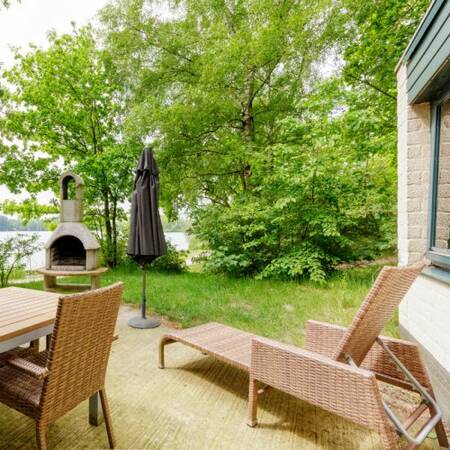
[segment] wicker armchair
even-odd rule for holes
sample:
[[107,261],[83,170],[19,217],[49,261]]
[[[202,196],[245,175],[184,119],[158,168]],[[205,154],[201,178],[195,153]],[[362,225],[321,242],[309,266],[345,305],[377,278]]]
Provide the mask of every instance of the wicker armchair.
[[49,349],[43,352],[29,354],[25,357],[12,356],[4,367],[0,367],[0,401],[35,420],[37,445],[39,450],[46,450],[46,427],[91,396],[99,392],[103,410],[110,448],[114,448],[115,443],[108,404],[105,391],[105,377],[118,311],[122,296],[122,283],[117,283],[108,287],[84,293],[60,297],[54,329]]
[[[160,345],[160,367],[164,368],[164,347],[168,344],[180,342],[249,372],[249,413],[248,424],[254,427],[257,423],[257,400],[267,386],[278,389],[380,433],[383,447],[390,450],[396,449],[399,435],[404,436],[409,442],[408,449],[417,448],[434,427],[441,447],[449,447],[442,421],[439,407],[435,401],[431,384],[417,345],[409,342],[378,336],[383,328],[422,269],[423,265],[402,268],[385,267],[381,272],[349,328],[312,321],[307,323],[306,344],[304,349],[257,336],[216,323],[211,323],[185,330],[177,330],[163,336]],[[422,402],[403,424],[383,400],[377,379],[421,394]],[[423,428],[415,436],[408,430],[427,409],[431,414]]]

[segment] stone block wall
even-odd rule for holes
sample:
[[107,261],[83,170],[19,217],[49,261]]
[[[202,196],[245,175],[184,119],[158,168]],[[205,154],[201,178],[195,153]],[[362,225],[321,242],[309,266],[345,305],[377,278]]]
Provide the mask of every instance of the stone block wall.
[[[428,224],[431,165],[431,107],[429,103],[409,105],[407,101],[406,80],[406,66],[401,66],[397,72],[398,90],[398,247],[399,265],[408,265],[420,260],[428,249]],[[450,329],[449,325],[450,309],[450,285],[421,274],[415,282],[401,303],[399,310],[400,328],[404,338],[418,342],[421,348],[421,354],[429,371],[434,389],[443,412],[446,423],[450,426]],[[448,224],[444,224],[448,236]],[[441,196],[446,194],[442,191]]]
[[401,66],[397,72],[398,90],[397,108],[398,112],[398,247],[399,265],[405,265],[413,263],[422,258],[427,249],[428,221],[429,189],[431,165],[431,108],[429,102],[417,105],[408,105],[406,86],[406,66]]

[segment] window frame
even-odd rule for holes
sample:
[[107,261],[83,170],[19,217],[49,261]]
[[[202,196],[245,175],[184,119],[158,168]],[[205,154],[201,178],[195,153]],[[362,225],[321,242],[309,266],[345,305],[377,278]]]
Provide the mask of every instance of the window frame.
[[429,201],[428,239],[427,246],[427,258],[435,265],[450,271],[450,248],[447,252],[434,246],[436,234],[437,193],[438,193],[439,162],[440,150],[441,114],[442,104],[450,100],[450,87],[441,98],[431,103],[431,175],[430,179],[431,183]]

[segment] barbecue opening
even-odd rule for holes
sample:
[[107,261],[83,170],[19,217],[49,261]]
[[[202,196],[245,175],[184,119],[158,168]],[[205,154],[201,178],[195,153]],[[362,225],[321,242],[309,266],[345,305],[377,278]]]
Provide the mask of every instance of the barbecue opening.
[[86,266],[86,251],[81,241],[77,238],[73,236],[62,236],[55,241],[51,247],[51,268],[55,270],[85,270]]

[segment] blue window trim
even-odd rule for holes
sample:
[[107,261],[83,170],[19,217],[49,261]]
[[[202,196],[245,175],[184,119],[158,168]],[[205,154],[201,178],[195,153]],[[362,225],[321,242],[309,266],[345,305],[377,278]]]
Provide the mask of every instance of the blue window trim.
[[446,0],[434,0],[431,4],[418,27],[401,59],[404,60],[409,60],[412,56],[419,46],[421,42],[434,20],[438,14],[441,8],[445,3]]
[[439,249],[434,246],[436,234],[436,214],[439,168],[440,136],[441,114],[441,108],[442,104],[450,99],[450,90],[448,90],[445,95],[431,105],[431,141],[432,145],[431,158],[431,179],[429,209],[428,246],[427,257],[433,264],[442,268],[450,271],[450,250]]
[[422,274],[423,275],[428,277],[439,281],[446,284],[450,284],[450,272],[447,270],[437,267],[432,266],[428,266],[423,269]]

